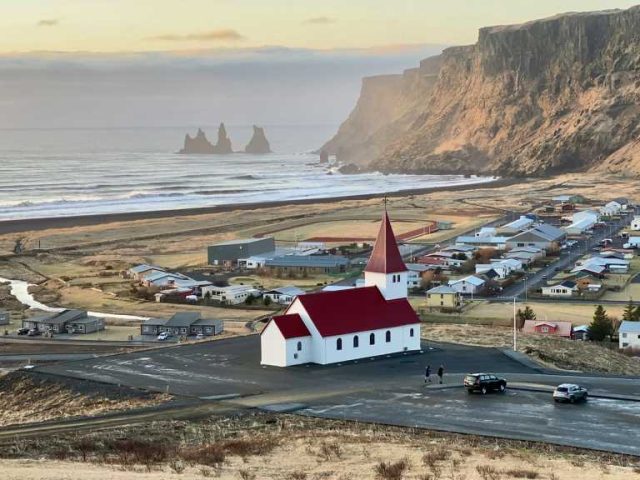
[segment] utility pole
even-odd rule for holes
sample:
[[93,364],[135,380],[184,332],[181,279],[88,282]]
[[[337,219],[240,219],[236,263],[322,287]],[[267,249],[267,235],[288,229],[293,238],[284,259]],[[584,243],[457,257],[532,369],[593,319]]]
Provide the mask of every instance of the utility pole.
[[516,298],[514,295],[513,300],[513,348],[514,352],[517,351],[517,329],[516,308]]

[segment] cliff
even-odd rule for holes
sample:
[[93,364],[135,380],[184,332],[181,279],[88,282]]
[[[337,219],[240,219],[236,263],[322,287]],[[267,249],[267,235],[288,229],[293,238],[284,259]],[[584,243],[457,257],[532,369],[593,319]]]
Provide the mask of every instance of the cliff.
[[475,45],[446,49],[441,56],[423,62],[419,68],[397,76],[365,79],[358,104],[336,134],[323,148],[343,161],[391,172],[442,173],[493,173],[503,175],[545,175],[568,171],[595,169],[640,175],[640,6],[626,10],[566,14],[518,25],[483,28]]
[[218,140],[216,145],[213,145],[207,138],[202,129],[199,129],[195,137],[191,137],[189,134],[185,135],[184,146],[178,153],[183,154],[229,154],[233,152],[230,140],[227,135],[226,130],[223,123],[221,123],[218,130]]
[[252,137],[247,145],[246,144],[245,151],[246,153],[257,154],[266,154],[271,153],[270,145],[267,139],[263,128],[258,127],[254,125],[253,128],[253,133]]

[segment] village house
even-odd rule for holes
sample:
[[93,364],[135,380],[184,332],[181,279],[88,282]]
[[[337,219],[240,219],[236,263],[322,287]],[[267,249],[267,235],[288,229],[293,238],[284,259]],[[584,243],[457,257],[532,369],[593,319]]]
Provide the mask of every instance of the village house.
[[430,309],[459,309],[462,304],[460,293],[455,289],[449,286],[442,285],[428,290],[426,294],[427,306]]
[[482,292],[485,288],[486,284],[486,280],[477,276],[472,275],[456,280],[449,280],[449,287],[456,291],[462,295],[476,295]]
[[297,297],[282,315],[272,317],[261,333],[261,364],[282,367],[308,363],[329,364],[383,355],[420,350],[420,320],[407,299],[407,269],[400,254],[388,216],[385,211],[373,251],[365,269],[365,287],[325,292],[309,293]]
[[263,292],[263,298],[269,298],[273,302],[278,304],[287,305],[291,303],[296,296],[302,295],[306,293],[305,291],[297,287],[293,286],[282,286],[284,287],[279,287]]
[[71,333],[86,334],[104,330],[105,326],[104,319],[100,317],[89,315],[86,310],[66,309],[59,312],[47,315],[33,317],[23,320],[22,327],[37,330],[43,332],[49,332],[58,334]]
[[456,245],[463,245],[472,246],[478,249],[483,248],[494,248],[500,250],[504,250],[510,237],[504,236],[459,236],[456,240]]
[[574,213],[571,218],[572,223],[570,225],[563,227],[564,230],[567,234],[572,236],[581,235],[593,228],[600,218],[600,214],[593,210],[585,210]]
[[178,312],[168,319],[164,319],[154,318],[147,320],[141,324],[141,335],[151,335],[156,336],[163,332],[167,332],[174,336],[180,336],[199,335],[210,336],[217,335],[223,332],[223,324],[222,320],[212,319],[204,319],[199,312]]
[[614,200],[607,203],[599,209],[601,216],[614,216],[620,214],[623,208],[623,205]]
[[245,259],[257,255],[276,250],[275,239],[271,237],[253,238],[232,240],[218,243],[207,248],[208,263],[211,265],[220,265],[230,267],[237,265],[238,259]]
[[619,328],[619,349],[626,348],[640,349],[640,322],[636,321],[622,321]]
[[634,216],[634,217],[630,224],[630,229],[634,231],[640,231],[640,216]]
[[540,224],[532,228],[510,238],[506,242],[506,247],[511,251],[516,248],[523,247],[534,247],[539,249],[550,250],[558,249],[561,243],[566,237],[566,233],[560,229],[548,224]]
[[563,195],[554,196],[551,200],[555,203],[567,203],[578,204],[583,203],[587,200],[583,196],[579,195],[571,194],[567,194]]
[[407,285],[409,289],[417,289],[422,287],[422,281],[426,272],[433,270],[433,267],[431,266],[419,263],[407,263],[406,266],[408,270],[407,281]]
[[202,288],[202,297],[228,305],[237,305],[246,302],[247,298],[250,296],[257,298],[261,296],[261,291],[252,286],[240,285],[236,285],[221,287],[211,285]]
[[519,218],[500,227],[499,226],[498,233],[501,235],[514,235],[523,231],[527,229],[532,226],[535,220],[529,216],[524,215],[519,217]]
[[10,313],[5,310],[0,310],[0,325],[6,325],[10,324],[10,317],[11,319]]
[[147,276],[156,273],[161,273],[166,271],[163,268],[151,265],[145,264],[141,264],[133,267],[128,270],[128,277],[137,281],[141,281]]
[[554,285],[546,286],[542,287],[542,294],[546,296],[553,297],[570,297],[578,293],[578,287],[576,282],[570,280],[566,280],[562,282]]
[[522,333],[527,334],[535,334],[556,336],[569,339],[573,337],[573,326],[571,322],[551,322],[547,321],[525,320]]

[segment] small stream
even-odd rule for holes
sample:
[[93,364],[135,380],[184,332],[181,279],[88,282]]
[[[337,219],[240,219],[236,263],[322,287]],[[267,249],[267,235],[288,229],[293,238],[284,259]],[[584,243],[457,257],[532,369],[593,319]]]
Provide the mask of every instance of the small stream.
[[[29,283],[21,280],[13,280],[0,277],[0,282],[6,282],[10,283],[11,294],[17,298],[21,303],[31,308],[52,313],[56,313],[65,310],[64,308],[52,307],[46,305],[36,300],[31,293],[28,292]],[[92,316],[125,320],[140,321],[146,320],[150,317],[144,317],[131,315],[117,314],[113,314],[101,312],[95,312],[89,311],[88,314]]]

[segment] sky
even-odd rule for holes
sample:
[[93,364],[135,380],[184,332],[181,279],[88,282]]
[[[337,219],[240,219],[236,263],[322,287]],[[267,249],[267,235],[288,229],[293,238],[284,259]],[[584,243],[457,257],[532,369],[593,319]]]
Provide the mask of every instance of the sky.
[[439,53],[445,46],[475,43],[479,27],[528,21],[562,12],[626,8],[639,1],[603,0],[265,0],[0,0],[0,128],[101,127],[212,125],[222,121],[232,124],[339,124],[355,105],[363,76],[394,73],[416,66],[420,59]]

